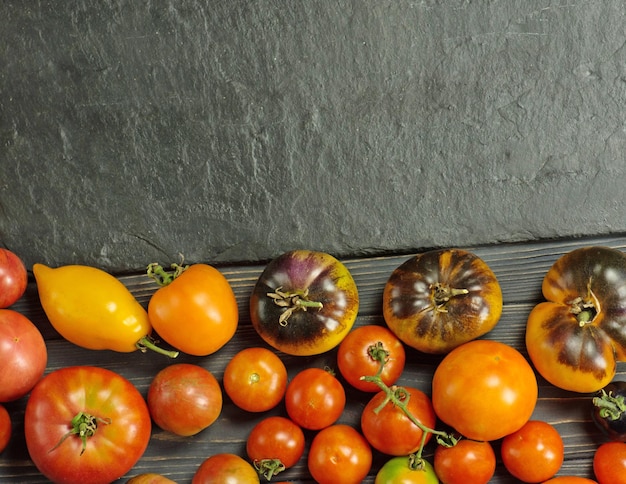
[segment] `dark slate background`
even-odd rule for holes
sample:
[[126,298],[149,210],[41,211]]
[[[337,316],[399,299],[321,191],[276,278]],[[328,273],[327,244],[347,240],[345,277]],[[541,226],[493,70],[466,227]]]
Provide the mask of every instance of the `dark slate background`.
[[18,252],[29,266],[38,261],[54,265],[85,263],[116,272],[142,270],[148,262],[174,262],[182,252],[188,262],[224,263],[266,260],[290,248],[312,248],[347,257],[442,246],[463,246],[626,231],[626,2],[605,0],[409,1],[388,0],[290,1],[30,1],[0,2],[0,245]]

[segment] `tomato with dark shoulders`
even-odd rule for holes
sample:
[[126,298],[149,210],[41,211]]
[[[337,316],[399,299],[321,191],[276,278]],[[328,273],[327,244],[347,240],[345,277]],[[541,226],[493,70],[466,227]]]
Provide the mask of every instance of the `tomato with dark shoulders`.
[[387,325],[405,344],[425,353],[440,354],[446,353],[460,345],[484,335],[493,329],[500,319],[503,303],[501,287],[494,273],[484,260],[472,253],[461,249],[438,249],[415,255],[394,270],[386,283],[383,293],[383,315]]
[[253,326],[263,340],[277,350],[291,355],[306,356],[324,353],[336,347],[353,327],[357,315],[359,304],[358,290],[354,280],[346,266],[334,257],[326,253],[308,250],[294,250],[283,254],[269,262],[259,277],[253,289],[250,299],[250,314]]

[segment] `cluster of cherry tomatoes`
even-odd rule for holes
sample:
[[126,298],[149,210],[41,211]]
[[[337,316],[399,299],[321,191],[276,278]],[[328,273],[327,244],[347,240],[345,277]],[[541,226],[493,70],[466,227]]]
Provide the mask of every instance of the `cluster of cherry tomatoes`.
[[[572,477],[555,477],[563,462],[565,447],[556,429],[546,422],[531,420],[538,392],[534,370],[520,352],[501,342],[478,338],[495,328],[502,312],[502,295],[498,281],[486,263],[472,253],[458,249],[428,251],[409,259],[392,273],[384,289],[382,309],[386,325],[366,325],[353,328],[360,304],[356,285],[345,265],[328,254],[303,250],[288,252],[270,262],[257,280],[249,301],[251,322],[262,339],[276,352],[262,346],[243,349],[227,363],[221,384],[230,401],[247,412],[265,413],[283,403],[287,415],[272,415],[260,420],[248,435],[245,457],[222,453],[207,458],[196,471],[193,482],[258,482],[272,479],[299,462],[306,451],[305,431],[313,434],[307,453],[307,468],[317,483],[360,483],[371,472],[374,450],[390,457],[376,474],[375,483],[488,483],[495,471],[496,457],[492,443],[499,440],[502,463],[521,482],[583,483],[591,480]],[[162,429],[181,436],[191,436],[214,424],[223,406],[222,386],[210,372],[197,364],[174,363],[157,373],[144,400],[121,376],[96,368],[64,368],[41,378],[46,365],[45,344],[41,350],[27,352],[36,355],[20,372],[0,365],[0,377],[12,371],[25,385],[0,401],[10,401],[32,392],[27,406],[25,429],[28,449],[37,467],[51,479],[78,482],[95,473],[103,458],[119,459],[113,475],[123,475],[136,463],[149,443],[150,419]],[[175,357],[179,351],[199,357],[216,353],[235,335],[239,311],[232,289],[218,270],[202,263],[186,267],[175,264],[171,273],[152,263],[147,272],[159,285],[145,310],[115,278],[94,268],[71,265],[54,270],[36,263],[34,271],[43,308],[54,327],[66,339],[85,348],[126,352],[150,349]],[[582,392],[599,390],[615,373],[614,369],[601,374],[569,360],[553,362],[556,335],[576,341],[601,329],[609,333],[590,354],[595,362],[624,354],[616,294],[626,298],[616,279],[626,281],[626,259],[611,249],[586,247],[557,262],[544,281],[544,293],[551,306],[542,306],[529,316],[528,351],[537,370],[556,386]],[[613,441],[598,448],[593,464],[599,484],[618,483],[619,464],[626,470],[626,443],[609,419],[626,420],[626,404],[620,391],[605,392],[594,416]],[[407,385],[397,385],[406,365],[405,345],[425,353],[443,355],[433,377],[431,395]],[[12,305],[26,289],[26,271],[15,254],[0,250],[0,308]],[[289,379],[280,354],[307,356],[324,353],[336,348],[336,367],[341,379],[328,368],[306,368]],[[112,406],[96,399],[89,406],[67,399],[71,386],[89,380],[95,394],[103,388],[127,395]],[[342,381],[370,397],[361,412],[359,429],[338,422],[346,406],[346,391]],[[14,310],[2,309],[0,329],[5,333],[18,327]],[[0,405],[0,450],[10,434],[10,418]],[[85,453],[94,463],[68,478],[69,465]],[[118,423],[130,414],[141,424],[122,436]],[[107,438],[114,440],[126,459],[102,452]],[[53,431],[37,432],[46,425],[37,417],[59,420]],[[437,441],[432,463],[423,454],[426,443]],[[174,349],[169,351],[154,345],[153,332]],[[53,409],[50,402],[56,392],[62,404]],[[578,311],[562,311],[575,305]]]

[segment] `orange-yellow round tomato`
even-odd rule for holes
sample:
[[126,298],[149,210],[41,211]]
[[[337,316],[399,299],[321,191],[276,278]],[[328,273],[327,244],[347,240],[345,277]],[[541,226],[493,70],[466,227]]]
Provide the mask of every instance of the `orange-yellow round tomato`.
[[496,325],[500,318],[503,304],[501,288],[494,273],[484,261],[470,252],[459,249],[441,249],[416,255],[394,270],[385,286],[383,294],[383,315],[388,326],[404,343],[422,352],[438,354],[445,353],[462,344],[487,333]]
[[550,383],[565,390],[587,393],[598,391],[612,381],[616,371],[616,361],[626,361],[626,255],[620,251],[605,247],[584,247],[570,252],[559,258],[546,274],[542,283],[542,291],[546,301],[535,306],[528,316],[526,331],[526,345],[530,359],[539,373]]
[[163,285],[151,297],[148,307],[148,318],[154,329],[162,339],[177,349],[191,355],[204,356],[214,353],[224,346],[234,335],[238,325],[238,308],[236,298],[229,282],[219,270],[207,264],[194,264],[177,271],[171,279],[161,270],[151,269],[164,279],[159,282]]
[[266,343],[278,350],[291,355],[306,356],[321,354],[337,346],[352,328],[357,316],[359,301],[357,287],[349,271],[344,264],[329,254],[306,250],[295,250],[281,255],[270,262],[259,277],[250,298],[250,314],[253,326]]
[[456,348],[446,355],[435,370],[432,383],[432,403],[438,417],[462,435],[470,439],[481,441],[491,441],[499,439],[521,428],[530,418],[537,402],[538,388],[535,375],[530,365],[519,351],[503,343],[490,340],[474,340]]

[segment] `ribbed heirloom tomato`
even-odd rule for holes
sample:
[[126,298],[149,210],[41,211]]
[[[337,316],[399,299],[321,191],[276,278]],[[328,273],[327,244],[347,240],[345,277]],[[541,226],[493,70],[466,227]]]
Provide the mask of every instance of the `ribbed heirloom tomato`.
[[537,381],[532,368],[520,352],[504,343],[491,340],[475,340],[459,346],[446,355],[435,370],[432,383],[432,402],[437,416],[466,438],[482,441],[492,441],[503,437],[521,428],[530,418],[536,405],[538,393]]

